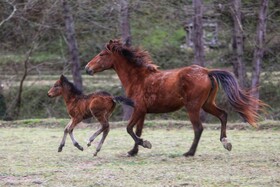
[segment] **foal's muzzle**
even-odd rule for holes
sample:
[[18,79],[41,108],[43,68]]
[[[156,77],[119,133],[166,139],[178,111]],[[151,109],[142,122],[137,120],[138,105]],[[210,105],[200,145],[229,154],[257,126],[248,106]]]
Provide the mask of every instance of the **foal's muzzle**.
[[86,66],[85,69],[87,74],[92,75],[93,75],[94,71],[89,69],[90,68]]

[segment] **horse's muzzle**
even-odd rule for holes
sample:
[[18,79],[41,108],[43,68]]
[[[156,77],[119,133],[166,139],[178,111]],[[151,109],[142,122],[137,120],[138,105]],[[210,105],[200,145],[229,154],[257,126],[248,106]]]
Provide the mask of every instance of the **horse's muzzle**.
[[89,69],[90,68],[86,66],[85,69],[87,74],[92,75],[94,74],[94,71]]

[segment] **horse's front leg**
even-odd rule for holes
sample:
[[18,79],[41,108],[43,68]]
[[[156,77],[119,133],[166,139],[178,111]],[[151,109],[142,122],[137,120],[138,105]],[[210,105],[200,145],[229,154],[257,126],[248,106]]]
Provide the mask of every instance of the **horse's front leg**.
[[[144,125],[145,116],[140,119],[139,120],[136,125],[136,135],[140,138],[142,134],[143,125]],[[133,156],[137,155],[138,151],[139,151],[138,144],[135,143],[134,146],[128,153],[129,156]]]
[[[135,156],[134,150],[135,152],[138,148],[138,145],[140,145],[144,147],[144,148],[148,148],[151,149],[152,147],[151,143],[149,141],[141,139],[141,138],[136,135],[133,131],[133,128],[141,119],[144,123],[145,113],[140,113],[136,111],[135,110],[127,126],[127,131],[133,139],[135,141],[135,145],[131,152],[132,154],[133,152]],[[142,127],[139,124],[137,130],[140,135],[142,132],[143,124]],[[133,156],[133,154],[131,155],[129,151],[128,153],[130,156]]]

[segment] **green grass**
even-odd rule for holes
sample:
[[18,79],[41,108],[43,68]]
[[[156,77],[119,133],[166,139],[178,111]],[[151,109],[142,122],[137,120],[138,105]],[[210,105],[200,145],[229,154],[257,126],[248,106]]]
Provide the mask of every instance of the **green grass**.
[[[158,128],[152,127],[144,129],[143,138],[150,141],[153,145],[152,150],[141,148],[137,157],[126,157],[126,152],[134,145],[131,137],[127,134],[124,125],[111,129],[101,151],[96,158],[92,156],[99,139],[94,142],[91,147],[86,148],[86,140],[96,129],[97,125],[86,128],[79,128],[74,131],[76,139],[86,149],[82,152],[73,146],[69,137],[67,137],[66,145],[61,153],[56,152],[63,133],[63,126],[53,127],[44,124],[47,120],[38,121],[34,119],[33,124],[39,124],[34,128],[21,126],[20,120],[14,127],[10,124],[0,129],[0,186],[280,186],[280,158],[279,154],[280,146],[280,131],[271,129],[261,130],[248,129],[242,130],[228,130],[228,136],[234,148],[230,153],[224,149],[219,141],[219,131],[214,128],[208,128],[204,131],[195,157],[186,158],[181,155],[187,151],[191,144],[193,137],[193,132],[191,128],[181,127]],[[31,127],[32,121],[28,121]]]

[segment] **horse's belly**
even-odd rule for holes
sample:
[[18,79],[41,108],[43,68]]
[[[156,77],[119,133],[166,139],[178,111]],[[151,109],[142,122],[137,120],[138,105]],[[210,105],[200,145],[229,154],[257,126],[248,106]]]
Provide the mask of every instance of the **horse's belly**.
[[149,103],[147,107],[147,112],[150,113],[164,113],[173,112],[182,108],[183,104],[183,102],[178,99],[175,99],[175,98],[171,100],[158,100],[152,103]]

